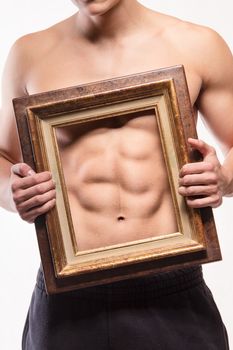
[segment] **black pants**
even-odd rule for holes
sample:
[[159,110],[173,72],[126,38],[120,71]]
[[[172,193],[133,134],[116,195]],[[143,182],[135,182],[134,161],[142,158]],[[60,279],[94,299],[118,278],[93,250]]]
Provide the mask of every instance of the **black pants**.
[[49,296],[45,293],[43,274],[39,271],[37,280],[23,334],[23,350],[174,350],[229,350],[226,332],[219,313],[209,290],[203,281],[201,267],[196,267],[189,269],[181,270],[149,277],[114,283],[110,285],[94,287],[53,296]]

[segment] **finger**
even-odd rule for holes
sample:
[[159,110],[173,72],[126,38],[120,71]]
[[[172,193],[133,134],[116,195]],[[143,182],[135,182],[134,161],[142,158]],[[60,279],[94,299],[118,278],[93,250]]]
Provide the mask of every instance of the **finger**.
[[19,203],[21,204],[16,205],[18,211],[21,212],[27,211],[32,209],[33,208],[44,205],[47,202],[53,199],[55,199],[56,195],[56,191],[55,190],[51,190],[41,195],[39,195],[35,196],[24,202]]
[[209,186],[191,186],[187,187],[183,186],[179,187],[178,191],[180,195],[187,197],[194,196],[209,196],[218,193],[218,189],[217,185],[211,185]]
[[47,181],[51,180],[52,176],[52,175],[50,172],[46,171],[47,172],[38,173],[34,175],[18,179],[15,180],[12,185],[12,189],[13,193],[19,189],[26,189],[34,186]]
[[214,167],[211,163],[205,162],[204,161],[202,162],[188,163],[183,166],[180,170],[180,174],[178,174],[182,177],[188,174],[200,174],[206,172],[211,171],[215,168]]
[[31,210],[27,212],[24,212],[21,216],[22,219],[30,223],[33,223],[38,216],[45,214],[55,206],[56,201],[57,200],[53,199],[48,202],[47,202],[43,205],[39,207],[34,208]]
[[206,143],[202,140],[191,138],[190,139],[189,137],[188,142],[192,147],[193,148],[199,151],[203,156],[204,157],[211,154],[215,154],[216,153],[214,148]]
[[183,186],[202,185],[206,185],[217,184],[217,176],[215,173],[211,172],[205,172],[207,173],[200,174],[196,174],[186,175],[179,179],[179,186]]
[[25,163],[16,163],[18,164],[14,164],[11,168],[12,173],[19,176],[24,177],[32,175],[36,174],[35,173],[35,172],[30,166]]
[[19,190],[15,193],[13,193],[13,198],[15,203],[18,204],[19,204],[26,201],[35,196],[41,195],[51,190],[55,189],[55,183],[51,178],[51,180],[40,183],[39,184],[32,187],[26,188],[28,189]]
[[202,198],[186,198],[186,202],[190,208],[199,208],[210,207],[215,208],[221,205],[222,201],[222,197],[218,195],[213,195],[211,196],[210,196]]

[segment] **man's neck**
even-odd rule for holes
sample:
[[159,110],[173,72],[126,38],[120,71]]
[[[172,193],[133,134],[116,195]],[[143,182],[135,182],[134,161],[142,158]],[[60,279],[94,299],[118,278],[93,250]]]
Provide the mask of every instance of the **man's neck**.
[[84,11],[80,10],[77,14],[76,23],[78,29],[82,35],[91,41],[96,41],[107,40],[116,41],[123,38],[128,36],[135,32],[143,23],[143,16],[147,9],[140,4],[135,0],[122,0],[122,1],[104,14],[102,15],[91,16],[87,15]]

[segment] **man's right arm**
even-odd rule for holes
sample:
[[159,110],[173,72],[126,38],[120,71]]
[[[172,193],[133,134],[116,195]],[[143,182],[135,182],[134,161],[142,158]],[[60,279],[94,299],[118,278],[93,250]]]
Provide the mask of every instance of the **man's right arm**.
[[2,81],[2,106],[0,118],[0,206],[8,210],[18,212],[21,218],[29,222],[34,222],[36,217],[46,212],[54,206],[55,202],[55,185],[49,172],[45,172],[37,174],[26,164],[22,162],[22,157],[12,102],[13,98],[22,96],[27,94],[26,85],[27,74],[31,65],[33,64],[33,60],[30,54],[28,39],[29,38],[25,37],[20,39],[15,43],[10,52],[6,63]]

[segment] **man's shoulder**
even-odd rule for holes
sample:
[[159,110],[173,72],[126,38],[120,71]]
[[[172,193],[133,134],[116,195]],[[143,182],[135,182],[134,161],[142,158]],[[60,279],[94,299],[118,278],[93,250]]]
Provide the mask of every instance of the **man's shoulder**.
[[46,54],[46,51],[50,50],[54,45],[58,44],[65,35],[65,31],[69,25],[71,21],[72,17],[70,17],[49,27],[39,31],[29,33],[17,39],[13,45],[11,50],[17,55],[15,56],[21,56],[21,53],[25,58],[25,55],[32,58],[35,54],[36,55]]
[[219,44],[223,43],[223,40],[219,34],[213,29],[209,27],[202,25],[189,22],[185,21],[181,21],[180,24],[177,29],[179,32],[181,40],[186,40],[186,44],[188,47],[194,45],[196,48],[205,49],[208,47],[208,49],[216,47],[216,45],[219,46]]
[[187,48],[191,48],[189,47],[192,46],[200,47],[207,44],[210,45],[218,45],[221,40],[220,35],[213,29],[209,27],[195,23],[190,22],[182,19],[165,14],[159,13],[154,13],[154,22],[158,21],[159,25],[160,25],[163,36],[170,40],[176,44],[185,42]]
[[205,70],[208,70],[208,65],[212,65],[213,57],[223,60],[224,57],[229,56],[230,52],[228,47],[221,35],[211,28],[206,26],[186,21],[175,17],[159,14],[160,18],[162,37],[169,47],[174,49],[174,54],[177,53],[188,59],[191,64],[199,70],[200,66],[203,66]]

